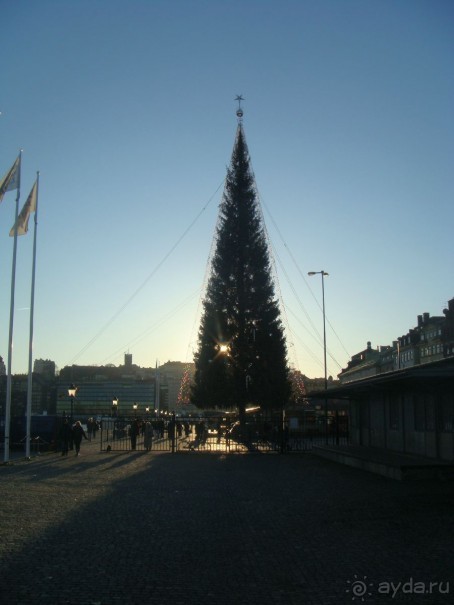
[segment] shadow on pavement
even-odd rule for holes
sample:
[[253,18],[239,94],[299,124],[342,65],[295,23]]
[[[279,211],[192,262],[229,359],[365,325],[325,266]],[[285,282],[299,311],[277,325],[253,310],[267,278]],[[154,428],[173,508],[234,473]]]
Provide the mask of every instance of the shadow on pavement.
[[[83,449],[81,458],[50,455],[0,468],[2,503],[0,585],[5,603],[58,605],[167,604],[202,605],[206,603],[258,605],[275,604],[285,605],[351,603],[349,588],[355,577],[367,576],[371,585],[367,603],[384,603],[383,595],[376,593],[380,581],[405,581],[410,577],[422,581],[450,579],[452,554],[452,486],[445,484],[420,484],[406,485],[308,456],[233,456],[213,454],[209,456],[135,453],[115,454]],[[413,594],[399,594],[399,603],[415,602]]]

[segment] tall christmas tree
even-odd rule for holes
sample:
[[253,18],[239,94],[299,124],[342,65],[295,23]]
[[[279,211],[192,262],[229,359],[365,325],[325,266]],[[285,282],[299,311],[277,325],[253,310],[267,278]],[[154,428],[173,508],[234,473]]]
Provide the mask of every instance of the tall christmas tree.
[[271,274],[270,256],[242,122],[242,109],[237,112],[239,120],[234,147],[220,207],[216,235],[216,246],[211,265],[211,272],[203,305],[203,313],[199,331],[198,348],[195,358],[195,373],[191,396],[192,403],[202,408],[237,409],[242,419],[248,405],[259,405],[262,410],[282,409],[291,394],[284,332]]

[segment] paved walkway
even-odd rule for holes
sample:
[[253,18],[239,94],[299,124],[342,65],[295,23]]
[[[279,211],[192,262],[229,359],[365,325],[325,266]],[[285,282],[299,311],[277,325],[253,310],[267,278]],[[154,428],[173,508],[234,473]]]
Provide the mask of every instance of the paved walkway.
[[409,603],[425,605],[453,603],[454,586],[453,519],[454,490],[452,483],[401,483],[305,454],[234,454],[100,453],[98,443],[83,441],[80,457],[49,454],[0,466],[0,602],[10,605],[208,605],[335,605],[347,603]]

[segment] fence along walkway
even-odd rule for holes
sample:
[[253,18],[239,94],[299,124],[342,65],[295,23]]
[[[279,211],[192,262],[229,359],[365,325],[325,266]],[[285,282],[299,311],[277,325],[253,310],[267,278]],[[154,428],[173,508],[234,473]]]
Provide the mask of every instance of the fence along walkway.
[[223,426],[215,428],[200,420],[178,417],[169,421],[147,421],[140,418],[119,418],[103,419],[101,426],[101,450],[114,451],[206,452],[228,453],[275,452],[282,453],[311,451],[313,446],[328,444],[346,445],[348,441],[348,427],[345,423],[330,427],[328,436],[319,429],[307,429],[303,431],[290,430],[287,422],[280,426],[263,423],[246,423],[246,430],[241,433],[238,422],[229,427]]

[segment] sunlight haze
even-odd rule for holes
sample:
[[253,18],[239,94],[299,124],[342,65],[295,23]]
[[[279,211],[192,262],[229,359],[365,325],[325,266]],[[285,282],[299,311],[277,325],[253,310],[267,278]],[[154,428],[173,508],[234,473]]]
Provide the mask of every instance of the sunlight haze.
[[[324,270],[329,375],[336,376],[353,355],[367,346],[387,345],[416,325],[418,314],[441,315],[448,299],[454,296],[452,229],[454,222],[454,156],[453,3],[446,1],[235,1],[79,1],[58,3],[46,0],[2,5],[0,120],[0,179],[23,148],[20,208],[24,204],[39,169],[40,173],[33,359],[52,359],[60,369],[68,364],[122,365],[125,351],[133,354],[133,363],[147,367],[168,361],[192,361],[197,342],[201,304],[218,211],[237,126],[235,95],[243,94],[244,129],[277,272],[276,293],[282,295],[290,365],[311,377],[323,376],[323,325],[320,275],[309,277],[307,272]],[[33,221],[27,235],[18,238],[12,373],[27,372]],[[14,220],[15,192],[7,192],[0,207],[0,273],[3,285],[0,303],[0,356],[7,358],[13,238],[8,235]]]

